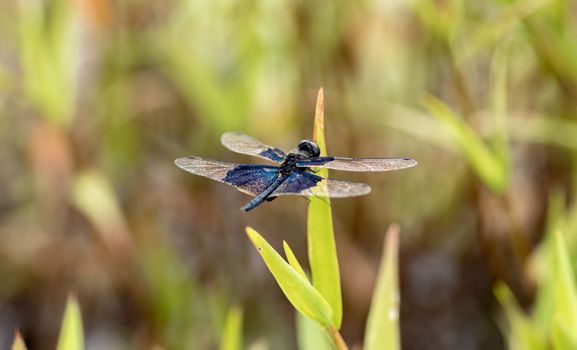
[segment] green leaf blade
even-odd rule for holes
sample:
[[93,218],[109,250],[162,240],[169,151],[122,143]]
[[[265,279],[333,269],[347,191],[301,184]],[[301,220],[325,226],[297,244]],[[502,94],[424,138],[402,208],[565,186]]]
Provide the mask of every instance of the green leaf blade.
[[296,321],[297,325],[297,341],[299,350],[332,350],[335,348],[331,339],[325,330],[320,327],[319,324],[313,321],[299,313],[297,313]]
[[243,349],[242,328],[242,324],[243,312],[241,307],[237,306],[233,306],[229,311],[226,320],[221,340],[220,350],[239,350]]
[[304,270],[298,261],[294,253],[286,241],[283,241],[283,246],[287,260],[291,267],[307,280],[308,280],[308,278]]
[[570,329],[577,330],[577,291],[575,283],[575,279],[565,241],[562,232],[555,232],[556,250],[556,272],[554,284],[554,299],[556,303],[555,307],[555,311],[560,320],[565,325]]
[[365,350],[400,350],[399,312],[399,305],[400,299],[398,283],[398,251],[399,229],[397,225],[391,225],[388,230],[384,250],[384,254],[381,261],[377,283],[368,317],[367,326],[365,337]]
[[[342,320],[342,302],[340,276],[332,218],[332,212],[329,198],[313,196],[310,200],[308,211],[307,235],[310,265],[313,285],[327,301],[333,311],[332,325],[339,330]],[[324,131],[324,95],[322,87],[318,92],[314,126],[313,139],[318,145],[322,155],[327,155],[326,143]],[[328,169],[319,169],[317,175],[328,178]]]
[[511,158],[507,125],[507,102],[508,98],[507,89],[508,59],[508,45],[501,45],[496,48],[492,58],[491,69],[491,90],[490,95],[494,129],[495,129],[493,138],[494,154],[501,164],[503,176],[506,180],[510,177],[511,169]]
[[[18,2],[20,58],[22,67],[24,92],[31,103],[40,111],[41,115],[57,126],[68,127],[74,116],[74,101],[76,97],[76,74],[74,61],[76,57],[75,52],[77,45],[78,19],[74,10],[73,2],[64,0],[58,0],[47,2],[36,0],[22,0]],[[50,16],[45,15],[50,12]]]
[[109,180],[100,173],[96,171],[86,171],[77,175],[73,186],[72,197],[73,203],[78,209],[96,227],[96,231],[107,245],[112,251],[121,251],[128,248],[131,244],[131,238],[128,233],[129,231],[116,194],[114,189]]
[[547,340],[545,334],[529,317],[525,315],[516,301],[511,291],[503,282],[499,282],[494,289],[494,294],[502,307],[508,324],[508,329],[506,330],[509,348],[514,350],[519,349],[532,349],[536,350],[543,349],[547,349]]
[[554,350],[577,349],[577,338],[567,325],[558,317],[554,317],[551,328],[551,337],[552,349]]
[[19,331],[15,335],[11,349],[14,350],[27,350],[25,343]]
[[264,261],[285,295],[294,307],[302,314],[318,322],[324,327],[329,327],[332,323],[332,311],[330,306],[320,293],[298,272],[289,265],[264,239],[260,234],[250,227],[246,227],[246,232],[255,247],[261,255]]
[[79,350],[84,349],[84,340],[82,319],[81,312],[77,299],[74,295],[68,297],[67,304],[58,341],[57,350]]
[[470,127],[443,103],[431,95],[424,99],[424,105],[432,115],[438,119],[444,126],[455,142],[460,152],[480,179],[484,182],[487,187],[497,194],[502,194],[506,191],[509,181],[507,166],[502,158],[496,155]]

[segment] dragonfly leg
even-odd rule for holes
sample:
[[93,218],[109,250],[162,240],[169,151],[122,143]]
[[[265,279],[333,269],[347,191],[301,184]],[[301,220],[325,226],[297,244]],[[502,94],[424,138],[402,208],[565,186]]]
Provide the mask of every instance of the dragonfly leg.
[[319,171],[312,168],[308,167],[305,168],[303,168],[303,170],[314,174],[318,172]]

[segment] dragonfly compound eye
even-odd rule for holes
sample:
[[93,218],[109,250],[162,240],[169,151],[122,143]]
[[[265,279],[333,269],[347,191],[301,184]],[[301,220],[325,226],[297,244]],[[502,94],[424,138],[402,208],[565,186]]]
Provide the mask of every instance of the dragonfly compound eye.
[[298,149],[299,153],[312,158],[315,158],[320,156],[320,150],[318,146],[315,142],[308,140],[302,140],[298,145]]

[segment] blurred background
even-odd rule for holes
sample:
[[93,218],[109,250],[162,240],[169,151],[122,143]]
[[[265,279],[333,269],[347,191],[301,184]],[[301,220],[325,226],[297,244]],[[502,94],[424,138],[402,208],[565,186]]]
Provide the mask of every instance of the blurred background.
[[419,160],[417,168],[384,174],[351,174],[332,172],[331,177],[369,183],[374,190],[369,196],[332,201],[344,296],[343,336],[349,345],[361,344],[386,228],[393,222],[400,223],[401,338],[404,349],[506,349],[501,310],[493,292],[496,281],[505,281],[523,308],[530,311],[539,284],[530,263],[554,217],[570,223],[569,250],[577,253],[577,208],[572,205],[577,178],[577,5],[572,0],[406,0],[317,1],[285,0],[153,0],[22,0],[0,2],[0,348],[7,349],[18,328],[30,349],[54,349],[68,292],[77,293],[82,310],[88,349],[212,349],[217,348],[225,316],[232,304],[243,306],[245,346],[255,349],[295,349],[294,312],[245,235],[244,226],[251,225],[278,249],[286,239],[302,262],[306,261],[306,199],[281,198],[245,215],[239,209],[250,197],[221,184],[185,173],[173,165],[174,158],[190,155],[235,162],[260,161],[227,151],[218,141],[223,132],[237,129],[288,151],[302,138],[311,138],[317,88],[324,86],[328,153],[341,156],[404,156]]

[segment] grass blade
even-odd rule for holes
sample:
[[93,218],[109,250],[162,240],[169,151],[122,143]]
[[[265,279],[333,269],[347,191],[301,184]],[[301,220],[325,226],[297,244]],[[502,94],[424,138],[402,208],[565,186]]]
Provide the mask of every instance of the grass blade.
[[491,113],[493,117],[494,133],[492,142],[494,151],[493,153],[498,159],[502,168],[503,176],[508,179],[511,171],[511,158],[509,146],[509,141],[507,125],[507,101],[508,97],[507,92],[508,53],[509,45],[501,45],[496,48],[492,58],[491,69],[491,90],[490,94],[491,102]]
[[543,350],[547,349],[546,344],[546,339],[545,335],[529,317],[524,314],[508,287],[504,283],[500,282],[495,286],[494,293],[504,311],[509,327],[507,339],[509,348],[513,350],[529,349],[538,350]]
[[577,338],[571,330],[559,317],[555,317],[552,324],[551,331],[551,337],[552,349],[554,350],[577,349]]
[[332,311],[330,306],[320,293],[309,283],[307,279],[289,265],[264,239],[260,234],[250,227],[246,227],[246,232],[255,247],[261,255],[265,263],[271,272],[285,295],[294,307],[302,314],[318,322],[324,327],[329,327],[332,323]]
[[319,325],[319,324],[313,321],[299,313],[297,313],[296,321],[297,323],[297,334],[298,350],[331,350],[335,348],[329,336]]
[[12,345],[12,350],[27,350],[25,343],[19,331],[17,331]]
[[556,271],[554,285],[554,299],[556,303],[555,308],[556,313],[562,323],[573,330],[577,329],[577,293],[575,283],[575,276],[572,269],[564,238],[561,232],[555,232],[556,248]]
[[239,350],[243,349],[242,328],[242,321],[243,313],[242,309],[238,306],[233,306],[229,311],[227,317],[221,340],[220,350]]
[[480,53],[486,52],[500,39],[512,31],[515,25],[517,25],[523,20],[550,3],[550,0],[522,0],[513,2],[508,6],[500,11],[498,16],[494,19],[480,26],[471,34],[470,39],[465,42],[463,47],[458,52],[457,62],[461,67],[467,64]]
[[65,0],[57,0],[48,2],[37,0],[18,0],[20,58],[24,78],[23,83],[25,93],[30,102],[38,108],[42,115],[59,126],[68,126],[73,118],[74,101],[76,97],[75,66],[74,62],[76,45],[75,35],[78,31],[78,22],[75,15],[73,2]]
[[130,244],[131,239],[128,232],[129,231],[114,189],[108,180],[102,174],[92,171],[87,171],[78,175],[75,181],[73,189],[73,202],[80,212],[82,212],[95,227],[103,240],[112,251],[117,252],[122,251],[127,248]]
[[70,295],[68,298],[67,304],[58,341],[57,350],[79,350],[84,349],[84,339],[81,312],[77,299],[74,295]]
[[283,241],[283,246],[288,263],[303,277],[308,280],[308,278],[304,270],[298,261],[292,250],[286,241]]
[[[312,279],[314,286],[326,300],[333,311],[332,324],[336,329],[339,329],[342,321],[342,303],[340,279],[338,260],[335,243],[331,209],[329,198],[315,197],[310,197],[310,202],[308,210],[308,248]],[[327,154],[324,130],[324,96],[322,87],[318,92],[315,116],[313,139],[318,145],[323,156]],[[322,177],[328,177],[328,169],[319,169],[316,174]]]
[[397,225],[391,225],[388,230],[384,250],[384,254],[382,258],[377,281],[377,285],[375,290],[368,318],[365,339],[365,350],[395,350],[400,349],[399,314],[398,264],[398,251],[399,229]]
[[443,103],[429,95],[424,101],[424,104],[431,114],[437,118],[445,127],[457,145],[460,151],[481,180],[485,183],[487,187],[497,194],[503,194],[507,188],[509,179],[507,173],[506,167],[503,162],[464,121],[457,116]]
[[252,342],[246,349],[247,350],[269,350],[272,348],[271,347],[268,341],[264,338],[260,338]]

